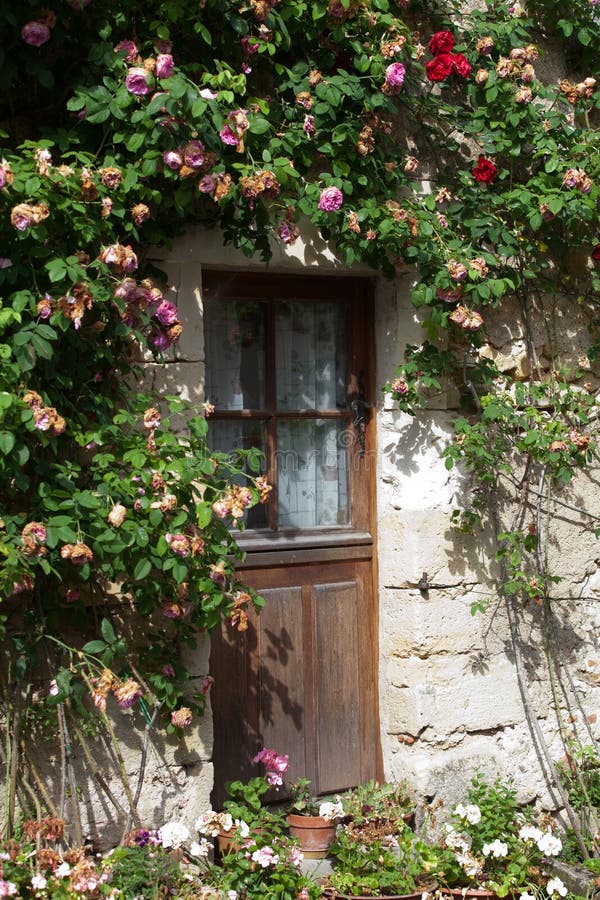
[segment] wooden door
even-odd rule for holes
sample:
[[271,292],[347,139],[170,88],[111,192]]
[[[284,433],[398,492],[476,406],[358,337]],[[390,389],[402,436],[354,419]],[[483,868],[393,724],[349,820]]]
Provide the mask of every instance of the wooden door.
[[371,525],[374,479],[374,456],[370,441],[373,426],[364,404],[372,401],[372,288],[368,279],[239,275],[208,272],[203,283],[208,399],[217,407],[211,419],[211,439],[216,449],[258,445],[266,454],[266,473],[274,488],[267,507],[252,510],[239,542],[248,553],[240,575],[265,598],[265,607],[242,635],[225,626],[213,636],[211,658],[215,783],[213,804],[221,805],[226,781],[255,774],[251,759],[263,745],[290,755],[289,779],[308,777],[316,793],[329,793],[381,775],[377,675],[377,608],[373,580],[373,543]]

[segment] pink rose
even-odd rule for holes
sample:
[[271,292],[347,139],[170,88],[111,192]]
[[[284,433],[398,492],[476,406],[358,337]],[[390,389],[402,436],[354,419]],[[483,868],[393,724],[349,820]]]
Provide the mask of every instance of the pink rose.
[[162,79],[170,78],[173,74],[174,66],[174,61],[172,56],[169,52],[165,54],[158,54],[156,61],[156,68],[155,73],[157,78]]
[[172,170],[178,170],[183,164],[183,157],[181,152],[178,148],[177,150],[171,150],[163,152],[163,160],[165,165]]
[[151,93],[152,89],[148,84],[146,70],[140,67],[132,67],[129,71],[126,77],[125,82],[128,91],[137,96],[143,96]]
[[341,190],[336,187],[332,186],[322,190],[320,196],[318,204],[318,209],[324,211],[330,212],[338,210],[342,206],[344,198]]
[[177,322],[178,311],[175,305],[164,299],[159,305],[155,313],[156,317],[162,325],[167,326],[171,325]]
[[385,73],[385,80],[386,84],[392,87],[399,87],[403,85],[406,70],[404,64],[397,62],[388,66]]
[[226,124],[219,133],[219,137],[224,144],[232,146],[236,146],[238,142],[238,138],[237,137],[231,128],[229,124]]
[[138,54],[138,50],[136,45],[133,40],[123,40],[114,47],[114,52],[124,52],[124,60],[128,62],[134,62]]
[[50,28],[44,23],[40,21],[30,21],[24,25],[21,31],[21,37],[29,46],[40,47],[49,40],[51,35]]

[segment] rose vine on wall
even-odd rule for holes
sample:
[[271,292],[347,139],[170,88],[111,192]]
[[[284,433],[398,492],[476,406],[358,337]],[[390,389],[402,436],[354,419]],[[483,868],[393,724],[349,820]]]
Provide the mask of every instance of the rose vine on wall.
[[[600,38],[600,20],[595,0],[577,0],[568,21],[557,3],[488,2],[466,12],[459,3],[397,0],[174,0],[110,3],[105,0],[25,0],[18,9],[4,0],[1,10],[9,32],[2,48],[0,318],[1,583],[5,707],[16,728],[3,753],[14,793],[23,756],[18,733],[25,720],[59,727],[66,773],[68,746],[78,714],[109,729],[106,701],[137,710],[154,726],[164,711],[168,729],[181,732],[202,709],[208,681],[197,691],[174,649],[226,618],[242,632],[249,604],[262,602],[237,582],[232,561],[239,554],[227,524],[242,522],[245,507],[269,497],[258,454],[251,451],[231,460],[207,449],[205,416],[170,398],[134,389],[140,346],[159,358],[178,341],[183,327],[160,274],[148,260],[148,248],[164,245],[193,222],[221,228],[226,241],[267,261],[275,244],[297,241],[305,218],[315,223],[348,265],[361,261],[391,277],[404,270],[419,273],[412,295],[424,327],[423,345],[411,348],[386,388],[407,412],[415,413],[431,394],[454,383],[465,400],[446,465],[464,460],[477,479],[473,505],[462,518],[463,528],[485,515],[484,500],[503,478],[515,481],[515,453],[542,494],[547,484],[566,482],[595,456],[596,388],[587,369],[544,371],[528,337],[529,380],[503,378],[481,351],[489,315],[515,297],[529,336],[533,311],[559,297],[587,309],[592,333],[589,360],[597,353],[597,291],[600,286],[599,139],[596,124],[600,99],[592,68]],[[503,532],[499,552],[509,567],[508,596],[547,599],[552,577],[539,551],[538,530]],[[538,72],[559,36],[567,60],[560,80]],[[146,642],[127,637],[118,604],[150,624]],[[32,703],[29,686],[53,679],[47,703]],[[577,272],[570,263],[574,252],[584,259]]]

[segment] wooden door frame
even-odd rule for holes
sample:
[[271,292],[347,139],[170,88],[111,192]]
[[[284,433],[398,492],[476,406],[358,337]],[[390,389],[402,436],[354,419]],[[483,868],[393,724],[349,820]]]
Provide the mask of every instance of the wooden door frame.
[[[366,453],[360,464],[366,467],[365,489],[367,493],[366,508],[359,509],[355,518],[359,527],[352,527],[344,536],[343,529],[332,529],[331,536],[324,532],[319,536],[287,535],[280,541],[266,538],[258,533],[241,533],[239,543],[248,555],[238,567],[242,573],[261,570],[265,585],[270,580],[267,573],[276,567],[291,568],[297,572],[318,562],[329,568],[342,561],[370,560],[371,606],[367,622],[359,624],[369,629],[368,643],[372,660],[374,712],[372,726],[376,742],[374,778],[383,780],[383,763],[379,709],[379,612],[376,515],[377,487],[376,477],[375,362],[373,280],[349,275],[263,274],[203,269],[203,297],[206,290],[224,299],[307,301],[330,299],[337,302],[362,301],[365,305],[362,316],[349,319],[349,347],[359,341],[365,349],[364,385],[366,398],[372,405],[365,431]],[[309,638],[305,623],[305,639]],[[357,464],[355,449],[353,463]],[[369,738],[361,735],[361,742]],[[345,538],[342,547],[339,540]]]

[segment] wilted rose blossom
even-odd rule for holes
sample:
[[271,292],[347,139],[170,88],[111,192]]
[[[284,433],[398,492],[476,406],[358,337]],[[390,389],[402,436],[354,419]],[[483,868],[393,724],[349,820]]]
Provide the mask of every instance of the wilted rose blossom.
[[409,387],[406,381],[402,378],[397,378],[391,382],[390,387],[391,391],[402,396],[406,395],[409,391]]
[[485,84],[489,78],[489,74],[488,70],[484,69],[478,69],[475,75],[475,80],[477,84],[481,86]]
[[204,146],[197,140],[193,140],[188,142],[183,149],[183,159],[185,164],[194,170],[203,166],[205,150]]
[[42,202],[35,204],[22,203],[15,206],[11,212],[11,223],[18,231],[24,231],[38,224],[49,216],[49,209],[46,203]]
[[101,213],[101,218],[107,218],[111,214],[113,206],[113,199],[106,197],[102,198],[101,205],[102,206]]
[[308,137],[316,131],[314,116],[310,114],[306,114],[304,118],[303,126],[303,130]]
[[178,319],[178,309],[174,304],[166,300],[163,300],[156,309],[155,316],[162,325],[167,326],[175,324]]
[[531,88],[526,87],[522,87],[517,90],[515,94],[515,102],[522,104],[526,104],[531,102],[533,96]]
[[134,706],[143,694],[142,689],[138,683],[129,677],[126,681],[121,683],[113,689],[113,693],[118,704],[122,709],[128,709]]
[[100,169],[101,181],[103,185],[112,190],[117,188],[120,184],[122,180],[122,173],[120,169],[115,167],[104,167]]
[[320,196],[317,209],[328,212],[337,211],[342,206],[344,199],[342,191],[339,188],[332,186],[322,190]]
[[37,312],[41,319],[45,319],[49,318],[53,311],[53,299],[49,294],[45,294],[44,298],[37,302]]
[[119,527],[123,522],[127,513],[126,507],[119,503],[116,503],[111,509],[107,517],[109,523],[115,527]]
[[225,583],[226,579],[226,574],[223,561],[221,561],[217,564],[210,564],[210,570],[209,576],[214,582],[220,584],[222,587]]
[[123,40],[114,47],[114,52],[120,53],[124,53],[124,60],[127,62],[134,62],[138,54],[138,48],[133,40]]
[[159,412],[156,408],[152,407],[145,410],[143,418],[143,424],[146,429],[155,429],[159,427],[161,423],[161,417]]
[[173,74],[174,68],[174,63],[172,55],[169,53],[166,53],[157,55],[155,73],[157,78],[162,79],[170,78]]
[[413,156],[409,156],[406,161],[404,165],[404,173],[411,174],[417,171],[419,164],[419,160]]
[[165,536],[165,540],[173,552],[182,557],[186,557],[189,556],[191,548],[189,538],[183,534],[176,534],[172,535],[168,533]]
[[453,281],[457,282],[461,282],[465,280],[468,273],[466,265],[455,260],[450,260],[446,266],[448,272]]
[[181,728],[185,728],[190,726],[193,720],[193,715],[190,709],[185,706],[171,713],[171,723],[176,727]]
[[214,683],[214,678],[209,675],[205,675],[202,679],[199,689],[199,692],[203,695],[207,695],[211,688]]
[[484,36],[477,42],[476,47],[477,52],[484,55],[491,53],[495,46],[493,38],[490,36]]
[[78,542],[74,544],[65,544],[61,549],[61,557],[77,565],[83,565],[92,561],[94,559],[92,550],[84,543]]
[[35,20],[29,22],[24,25],[21,31],[21,37],[29,46],[40,47],[50,39],[51,34],[50,27],[42,21]]
[[126,87],[129,92],[137,96],[144,96],[152,92],[152,88],[147,81],[147,74],[145,69],[140,67],[134,67],[129,70],[125,80]]
[[149,207],[143,203],[139,203],[134,205],[131,211],[134,224],[138,227],[148,220],[151,216]]

